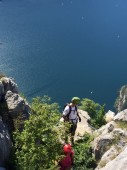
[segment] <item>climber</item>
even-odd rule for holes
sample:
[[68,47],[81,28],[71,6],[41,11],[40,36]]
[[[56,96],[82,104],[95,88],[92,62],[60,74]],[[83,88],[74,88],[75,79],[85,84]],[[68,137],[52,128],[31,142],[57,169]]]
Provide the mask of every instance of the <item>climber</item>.
[[65,121],[68,121],[70,123],[70,127],[69,132],[71,136],[71,142],[73,146],[74,143],[74,138],[75,132],[77,128],[77,123],[79,119],[79,122],[81,122],[81,119],[79,115],[77,110],[77,106],[80,102],[80,98],[78,97],[74,97],[71,99],[71,103],[67,104],[66,105],[65,107],[62,115]]
[[59,165],[60,169],[58,170],[71,170],[72,167],[74,163],[74,152],[71,145],[69,144],[65,144],[63,148],[63,150],[65,157],[61,160],[59,161]]

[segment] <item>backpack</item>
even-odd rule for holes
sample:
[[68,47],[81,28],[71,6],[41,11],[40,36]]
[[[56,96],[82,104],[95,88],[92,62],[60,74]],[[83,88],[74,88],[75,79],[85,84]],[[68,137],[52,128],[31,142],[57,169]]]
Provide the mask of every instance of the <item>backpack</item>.
[[[67,115],[65,116],[64,117],[64,121],[69,121],[69,116],[72,110],[71,109],[71,105],[70,107],[69,103],[66,103],[63,108],[63,112],[66,106],[69,106],[69,111]],[[75,110],[77,113],[77,107],[75,105]]]

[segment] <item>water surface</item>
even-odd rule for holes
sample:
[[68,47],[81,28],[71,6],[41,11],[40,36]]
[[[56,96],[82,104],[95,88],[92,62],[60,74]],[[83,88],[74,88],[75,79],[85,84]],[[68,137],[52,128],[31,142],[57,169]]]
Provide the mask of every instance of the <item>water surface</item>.
[[47,95],[51,97],[53,101],[57,102],[62,106],[74,96],[78,96],[81,98],[89,98],[101,104],[106,104],[107,110],[112,109],[117,96],[117,92],[123,84],[127,84],[127,69],[126,65],[127,61],[127,11],[126,12],[127,1],[113,0],[42,0],[2,0],[0,3],[0,71],[14,78],[18,85],[21,92],[24,93],[30,102],[33,97]]

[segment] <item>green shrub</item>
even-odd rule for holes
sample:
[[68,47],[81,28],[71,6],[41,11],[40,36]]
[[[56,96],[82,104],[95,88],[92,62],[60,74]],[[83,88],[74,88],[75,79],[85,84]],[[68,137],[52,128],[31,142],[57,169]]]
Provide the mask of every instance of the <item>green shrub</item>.
[[104,118],[105,112],[105,105],[103,105],[101,106],[100,104],[96,103],[92,100],[85,98],[83,100],[82,98],[81,105],[79,108],[85,111],[87,111],[91,118],[90,122],[92,126],[95,126],[93,127],[98,128],[105,124],[106,124],[106,122]]
[[75,158],[74,156],[75,167],[74,165],[75,169],[76,170],[93,170],[96,166],[96,164],[94,156],[92,155],[91,142],[93,139],[93,137],[86,133],[83,138],[78,141],[74,146]]
[[17,168],[19,170],[56,170],[57,168],[54,162],[60,159],[63,153],[62,152],[62,146],[60,142],[61,135],[63,135],[62,133],[63,129],[58,129],[57,125],[59,120],[60,115],[59,111],[59,107],[57,103],[50,104],[50,98],[46,97],[42,98],[44,99],[37,98],[33,99],[32,105],[32,109],[33,113],[30,117],[29,120],[25,121],[24,126],[24,130],[21,132],[18,131],[14,133],[15,144],[17,161],[16,160]]

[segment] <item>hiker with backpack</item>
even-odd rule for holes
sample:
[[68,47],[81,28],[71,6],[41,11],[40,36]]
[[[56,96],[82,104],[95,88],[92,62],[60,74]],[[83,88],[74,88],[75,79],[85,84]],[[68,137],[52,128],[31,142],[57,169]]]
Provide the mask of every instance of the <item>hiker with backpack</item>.
[[81,121],[81,119],[78,113],[78,109],[77,107],[80,102],[80,98],[78,97],[74,97],[71,99],[71,103],[67,104],[66,105],[63,112],[62,116],[63,116],[65,123],[67,120],[70,124],[70,127],[69,132],[71,135],[71,142],[73,146],[74,143],[74,138],[75,132],[77,128],[77,125],[78,119],[80,123]]
[[71,170],[72,167],[74,163],[74,152],[71,145],[70,144],[66,144],[63,146],[64,158],[61,159],[58,164],[60,168],[59,170]]

